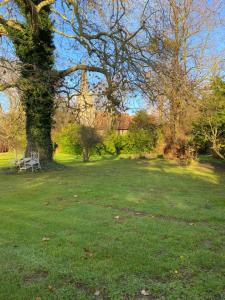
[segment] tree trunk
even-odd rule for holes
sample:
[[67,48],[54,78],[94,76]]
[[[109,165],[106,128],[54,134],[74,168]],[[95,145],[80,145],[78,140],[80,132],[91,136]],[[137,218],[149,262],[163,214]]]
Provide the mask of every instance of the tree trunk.
[[[39,152],[40,160],[45,161],[51,161],[53,157],[53,147],[51,137],[51,130],[53,121],[54,105],[54,83],[48,78],[51,78],[51,69],[48,73],[45,69],[45,72],[39,70],[32,74],[31,79],[26,80],[26,89],[24,90],[22,100],[24,107],[26,115],[26,139],[27,143],[25,153],[26,155],[30,155],[31,151]],[[45,76],[47,74],[50,76]]]
[[225,156],[221,153],[218,147],[216,142],[213,142],[212,149],[213,152],[215,157],[218,158],[223,159],[221,160],[225,160]]
[[31,108],[25,107],[26,115],[26,139],[27,143],[26,146],[25,154],[29,156],[31,151],[39,152],[40,160],[45,161],[51,161],[53,157],[53,149],[51,137],[52,117],[52,112],[42,110],[38,112]]
[[83,149],[83,162],[88,162],[89,160],[89,153],[88,149],[84,148]]
[[[52,161],[53,151],[51,136],[52,121],[54,110],[55,85],[58,79],[56,70],[54,72],[54,43],[52,27],[52,22],[50,18],[50,10],[49,5],[44,6],[38,13],[33,9],[34,1],[17,1],[20,12],[24,17],[23,31],[10,31],[10,37],[14,45],[16,54],[21,63],[20,79],[18,83],[22,92],[22,101],[26,116],[26,132],[27,144],[25,153],[29,155],[31,151],[38,151],[41,160]],[[36,0],[35,5],[41,4],[41,0]]]

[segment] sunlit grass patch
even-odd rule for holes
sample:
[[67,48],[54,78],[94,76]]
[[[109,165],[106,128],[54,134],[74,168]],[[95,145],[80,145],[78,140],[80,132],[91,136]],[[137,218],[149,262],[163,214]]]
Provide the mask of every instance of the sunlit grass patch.
[[[35,299],[39,296],[43,299],[149,299],[213,299],[221,299],[225,297],[224,291],[225,247],[224,235],[225,229],[225,173],[197,163],[187,167],[181,167],[172,162],[159,159],[144,160],[116,159],[95,160],[85,165],[72,156],[57,154],[56,159],[64,168],[33,173],[29,172],[21,174],[0,172],[0,266],[1,270],[0,283],[0,299]],[[7,155],[0,155],[0,162],[6,166]],[[150,295],[140,294],[143,290]]]

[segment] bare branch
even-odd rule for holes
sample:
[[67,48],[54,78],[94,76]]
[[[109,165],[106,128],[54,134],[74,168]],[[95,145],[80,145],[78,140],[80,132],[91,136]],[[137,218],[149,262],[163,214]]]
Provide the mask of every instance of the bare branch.
[[2,7],[11,1],[12,0],[5,0],[0,3],[0,7]]
[[23,31],[23,28],[21,24],[16,21],[12,19],[5,20],[3,16],[1,14],[0,17],[0,33],[2,29],[3,28],[7,33],[7,27],[9,27],[16,30],[21,31]]
[[43,8],[47,6],[55,3],[55,0],[46,0],[44,1],[43,1],[36,6],[36,11],[39,13]]
[[80,70],[84,70],[92,72],[96,72],[104,74],[107,78],[108,77],[108,73],[107,72],[104,68],[93,66],[89,66],[81,64],[79,64],[71,67],[60,72],[59,71],[59,76],[62,78],[71,74],[75,72]]
[[3,25],[0,24],[0,36],[4,35],[5,36],[9,35],[8,34]]
[[61,31],[54,27],[51,29],[56,33],[64,37],[71,38],[71,39],[75,39],[77,37],[75,35],[71,35]]

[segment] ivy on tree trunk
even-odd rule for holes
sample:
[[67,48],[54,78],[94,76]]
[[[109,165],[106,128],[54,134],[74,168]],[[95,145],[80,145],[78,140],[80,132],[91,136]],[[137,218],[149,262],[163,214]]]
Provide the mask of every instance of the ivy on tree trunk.
[[[50,12],[48,5],[38,13],[33,11],[31,1],[23,1],[19,0],[17,2],[21,12],[25,19],[22,32],[11,30],[10,35],[16,51],[16,54],[21,62],[21,73],[20,84],[22,91],[22,101],[26,115],[26,135],[27,139],[26,154],[29,154],[30,151],[38,151],[42,160],[52,161],[53,149],[51,137],[52,120],[54,112],[54,105],[55,87],[57,80],[56,72],[54,70],[54,48],[52,29],[52,24],[49,16]],[[37,5],[42,1],[40,0],[32,1]]]

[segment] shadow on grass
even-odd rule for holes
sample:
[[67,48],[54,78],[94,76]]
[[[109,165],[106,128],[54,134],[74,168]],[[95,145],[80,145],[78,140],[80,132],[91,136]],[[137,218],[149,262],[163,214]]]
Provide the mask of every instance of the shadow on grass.
[[225,161],[224,161],[220,159],[212,158],[214,157],[207,155],[209,156],[199,156],[199,163],[205,165],[207,167],[209,167],[217,171],[224,171],[225,173]]
[[41,169],[34,169],[34,171],[32,172],[32,171],[31,167],[30,169],[20,171],[16,166],[12,165],[13,166],[0,167],[0,174],[3,175],[18,175],[23,174],[34,173],[40,173],[54,171],[60,171],[64,170],[69,169],[72,167],[67,164],[65,164],[55,161],[51,161],[53,162],[43,163],[41,165]]
[[[49,274],[54,273],[56,277],[56,286],[60,291],[60,276],[65,270],[65,266],[68,261],[72,266],[76,257],[76,270],[73,274],[75,289],[84,289],[89,298],[93,296],[93,291],[89,289],[89,283],[93,281],[98,285],[101,281],[109,291],[114,282],[121,300],[128,286],[136,283],[138,292],[147,278],[158,278],[157,284],[166,281],[177,284],[177,277],[171,278],[171,262],[184,253],[188,257],[192,250],[197,252],[195,246],[199,242],[198,236],[202,231],[188,222],[199,222],[195,218],[199,208],[206,202],[205,191],[215,191],[216,198],[220,193],[216,195],[218,184],[212,181],[204,175],[204,171],[196,172],[188,167],[180,167],[173,162],[157,159],[143,160],[115,159],[94,160],[88,163],[69,161],[64,164],[55,162],[39,172],[40,176],[30,176],[29,186],[21,176],[14,184],[14,193],[21,196],[20,198],[12,197],[10,184],[2,189],[8,189],[1,205],[10,221],[10,236],[13,228],[18,228],[16,239],[19,245],[18,266],[23,264],[29,248],[39,265],[48,265],[49,269]],[[182,199],[188,208],[185,215],[179,214],[179,210],[169,206],[172,202],[174,196],[177,203]],[[48,244],[37,244],[44,234],[49,234],[51,238]],[[153,258],[148,257],[148,267],[142,266],[147,248]],[[94,249],[94,257],[85,257],[84,249]],[[221,175],[206,169],[205,171],[219,179]],[[146,197],[143,202],[131,202],[132,198],[143,200],[143,192]],[[54,258],[53,266],[47,263],[48,256]],[[118,212],[122,217],[121,223],[114,218]],[[64,283],[63,289],[71,287],[71,281]],[[160,291],[168,296],[171,291],[165,291],[163,285]],[[62,210],[57,206],[64,201],[66,206]],[[127,299],[137,299],[131,291]],[[185,275],[178,280],[186,284]],[[167,254],[161,257],[157,257],[162,250]],[[22,233],[25,238],[25,247],[21,239]],[[37,177],[41,180],[41,185],[34,185],[38,182]],[[121,276],[128,279],[121,283]],[[182,295],[180,291],[178,296],[174,294],[174,299]],[[105,275],[113,273],[110,279]],[[184,231],[180,242],[181,229]],[[140,217],[148,219],[140,222]],[[61,171],[54,174],[50,171]],[[36,236],[31,234],[30,227]],[[178,268],[175,263],[172,268]],[[158,206],[157,201],[163,203]],[[68,260],[61,260],[64,256]],[[22,283],[22,290],[26,288]],[[199,285],[196,279],[195,286]],[[74,197],[75,192],[79,197]],[[190,239],[185,242],[185,238]]]
[[[163,183],[172,188],[174,185],[179,191],[179,182],[181,186],[189,185],[190,191],[193,186],[201,188],[203,183],[207,183],[207,189],[224,182],[223,177],[220,172],[213,168],[209,168],[209,165],[202,162],[192,168],[192,166],[180,166],[175,162],[157,158],[147,159],[134,159],[124,158],[120,159],[115,156],[96,160],[94,159],[86,163],[77,160],[73,161],[70,160],[56,161],[46,164],[42,164],[42,169],[34,172],[34,174],[45,175],[45,180],[48,180],[48,173],[59,171],[57,174],[70,182],[71,178],[76,178],[80,177],[79,180],[83,180],[92,186],[98,186],[98,189],[102,185],[112,186],[116,188],[116,184],[121,185],[123,182],[125,186],[130,185],[137,186],[140,180],[146,181],[146,189],[153,179],[159,191],[164,189]],[[15,168],[3,167],[0,170],[0,174],[7,175],[32,174],[31,170],[19,172]]]

